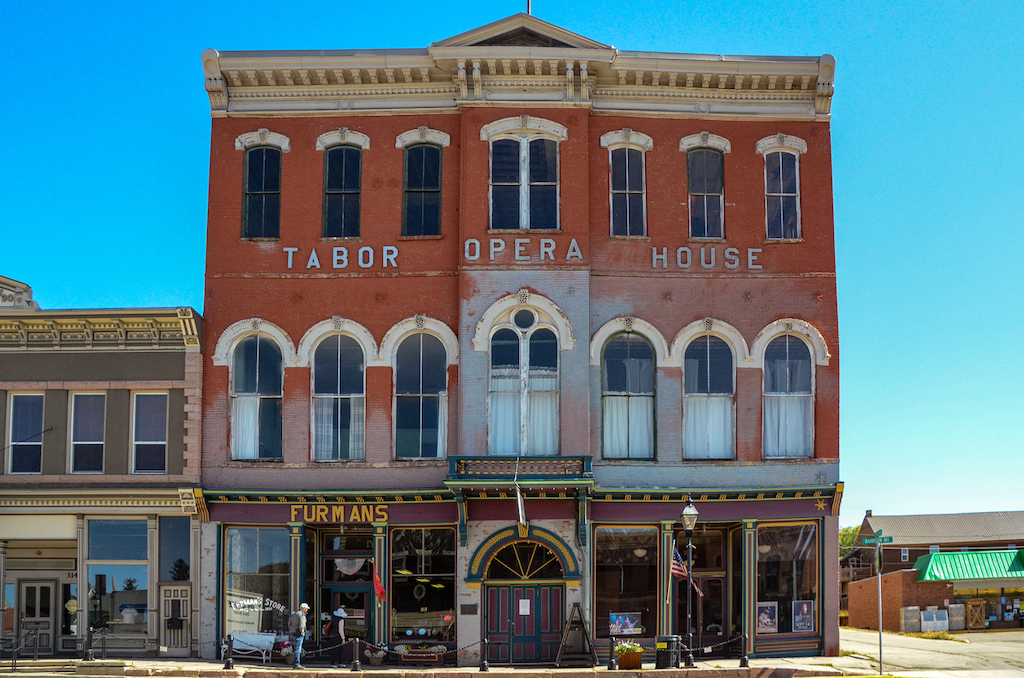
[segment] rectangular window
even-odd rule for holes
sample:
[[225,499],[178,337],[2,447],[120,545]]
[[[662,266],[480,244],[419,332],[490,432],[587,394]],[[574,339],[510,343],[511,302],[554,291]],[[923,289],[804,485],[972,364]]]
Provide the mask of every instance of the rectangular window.
[[813,524],[779,526],[759,526],[757,530],[757,572],[758,590],[756,603],[758,612],[758,633],[808,633],[817,631],[816,617],[818,582],[818,551],[817,526]]
[[281,179],[281,149],[269,147],[258,147],[247,150],[246,157],[243,221],[243,238],[278,238],[280,229]]
[[403,236],[428,236],[441,234],[441,183],[442,149],[437,146],[422,144],[405,148],[405,178]]
[[230,527],[225,530],[224,548],[225,558],[225,633],[272,631],[284,630],[289,608],[290,591],[289,586],[290,551],[288,531],[283,528],[242,528]]
[[105,402],[105,394],[74,394],[73,399],[72,428],[72,464],[71,469],[73,473],[102,473],[103,469]]
[[147,634],[148,586],[148,528],[146,520],[88,520],[87,581],[88,598],[85,602],[88,615],[88,627],[108,629],[113,634]]
[[765,154],[765,177],[767,232],[768,239],[800,239],[799,198],[798,165],[796,155],[788,152],[774,152]]
[[433,643],[454,641],[455,637],[456,565],[456,543],[455,532],[452,528],[394,529],[391,544],[391,585],[389,595],[393,609],[391,635],[391,643],[406,642],[412,635],[418,640]]
[[166,473],[167,410],[168,398],[167,394],[134,394],[134,472],[139,473]]
[[931,545],[929,548],[929,552],[932,554],[938,553],[940,549],[938,545]]
[[491,145],[491,230],[558,230],[558,144],[555,140],[540,138],[530,139],[519,138],[494,140]]
[[44,395],[17,394],[11,396],[11,419],[9,440],[10,444],[10,474],[41,474],[41,459],[43,432],[43,409]]
[[159,571],[158,578],[162,581],[190,581],[190,543],[191,521],[188,516],[160,516],[159,521]]
[[687,155],[689,203],[690,209],[690,238],[724,238],[724,155],[715,149],[698,148],[689,151]]
[[349,146],[341,146],[328,149],[325,155],[324,183],[325,187],[323,225],[323,237],[328,238],[356,237],[360,235],[361,167],[361,148]]
[[641,624],[645,636],[653,636],[657,630],[658,590],[658,529],[644,527],[638,528],[598,527],[596,531],[595,550],[594,607],[595,613],[594,628],[596,637],[609,637],[610,613],[641,613]]
[[901,551],[901,561],[904,562],[908,562],[909,560],[909,550],[906,548],[902,548]]
[[611,173],[610,183],[611,191],[611,236],[645,236],[645,202],[644,157],[642,151],[631,148],[617,148],[610,151]]

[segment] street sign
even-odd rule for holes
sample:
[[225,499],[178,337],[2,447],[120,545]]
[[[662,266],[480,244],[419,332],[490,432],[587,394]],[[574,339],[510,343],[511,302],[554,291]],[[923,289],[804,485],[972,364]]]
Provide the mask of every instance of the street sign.
[[893,537],[882,537],[870,538],[871,537],[862,539],[862,544],[866,545],[885,544],[893,542]]
[[874,533],[874,537],[876,537],[877,538],[882,536],[883,532],[881,529]]

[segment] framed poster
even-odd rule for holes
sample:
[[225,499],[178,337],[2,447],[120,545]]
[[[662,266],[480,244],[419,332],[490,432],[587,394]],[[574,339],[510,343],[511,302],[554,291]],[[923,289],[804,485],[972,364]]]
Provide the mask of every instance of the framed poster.
[[792,602],[792,617],[793,621],[792,628],[792,632],[813,632],[815,624],[814,619],[814,601],[810,600],[798,600]]
[[757,624],[757,633],[778,633],[777,602],[758,602],[757,604],[757,614],[756,618]]
[[634,613],[629,612],[623,613],[609,613],[609,635],[639,635],[643,633],[643,629],[641,622],[642,613],[638,612]]

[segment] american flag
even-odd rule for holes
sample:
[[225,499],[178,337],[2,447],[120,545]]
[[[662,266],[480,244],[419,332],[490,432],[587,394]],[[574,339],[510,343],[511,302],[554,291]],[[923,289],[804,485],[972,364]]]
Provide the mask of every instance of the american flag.
[[671,575],[677,577],[683,578],[688,577],[688,572],[685,564],[679,552],[677,547],[674,547],[673,558],[671,566]]

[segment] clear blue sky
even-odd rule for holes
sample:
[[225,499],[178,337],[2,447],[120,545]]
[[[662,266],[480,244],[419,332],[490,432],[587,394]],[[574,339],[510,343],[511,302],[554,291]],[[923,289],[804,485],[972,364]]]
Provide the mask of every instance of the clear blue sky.
[[[841,328],[841,456],[846,492],[840,523],[859,524],[866,508],[880,514],[1024,509],[1024,354],[1020,241],[1024,235],[1024,93],[1018,60],[1024,51],[1024,13],[1019,2],[965,2],[902,0],[752,2],[631,0],[567,3],[536,0],[535,16],[621,49],[736,54],[833,55],[838,63],[832,122],[837,256]],[[6,197],[0,215],[0,274],[29,283],[43,308],[202,305],[210,121],[200,59],[202,49],[331,49],[367,47],[420,47],[522,10],[524,2],[418,4],[403,2],[348,3],[184,2],[171,3],[9,2],[0,25],[0,62],[6,65],[0,110],[5,151],[0,178]]]

